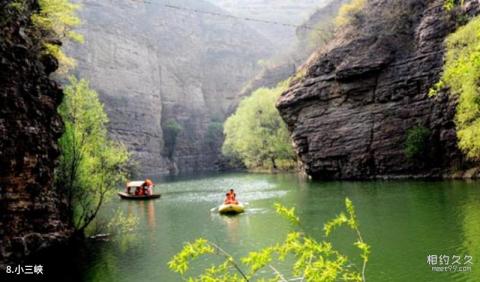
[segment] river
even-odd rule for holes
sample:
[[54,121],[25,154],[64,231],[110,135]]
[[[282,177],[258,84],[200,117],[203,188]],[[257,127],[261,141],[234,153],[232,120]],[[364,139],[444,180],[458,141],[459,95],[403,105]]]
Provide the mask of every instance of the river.
[[[364,240],[370,244],[372,252],[366,273],[367,281],[480,281],[480,183],[459,181],[383,181],[349,182],[342,181],[322,182],[307,181],[292,174],[258,174],[236,173],[178,178],[160,181],[156,188],[162,195],[161,199],[150,201],[128,201],[115,198],[102,213],[107,218],[113,209],[120,208],[124,213],[138,215],[139,225],[134,234],[104,243],[97,243],[84,262],[82,281],[180,281],[180,277],[168,270],[167,261],[181,249],[183,243],[201,237],[205,238],[221,246],[235,257],[246,255],[250,251],[281,241],[293,227],[284,219],[276,214],[272,205],[276,202],[295,207],[302,222],[303,231],[318,239],[322,238],[323,223],[342,211],[345,197],[349,197],[354,203]],[[232,217],[218,215],[209,211],[221,202],[226,191],[230,187],[235,188],[238,199],[249,203],[246,213]],[[465,263],[465,256],[473,256],[470,272],[435,272],[427,262],[428,255],[449,256],[451,266],[454,256],[461,256],[461,265]],[[333,235],[335,246],[354,258],[357,254],[351,245],[354,237],[347,231],[340,230]],[[199,263],[208,264],[209,260],[204,259]]]

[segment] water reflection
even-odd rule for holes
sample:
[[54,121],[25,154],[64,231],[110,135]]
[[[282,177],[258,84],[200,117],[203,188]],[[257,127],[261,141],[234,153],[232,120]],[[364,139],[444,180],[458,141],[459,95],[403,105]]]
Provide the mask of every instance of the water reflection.
[[154,201],[147,201],[146,205],[147,219],[147,225],[151,231],[155,230],[156,225],[155,216],[155,206]]
[[480,269],[479,265],[480,261],[480,197],[478,193],[475,193],[470,190],[466,192],[469,196],[462,207],[463,213],[463,218],[462,222],[464,239],[463,244],[464,253],[456,254],[463,256],[473,256],[472,262],[473,262],[471,273],[460,273],[468,281],[477,281],[480,277]]
[[240,228],[244,228],[248,229],[250,224],[249,217],[248,215],[244,214],[242,215],[231,215],[233,216],[225,215],[220,215],[220,217],[225,225],[227,230],[227,236],[229,243],[236,244],[240,243],[242,233],[240,232]]
[[228,240],[231,243],[238,243],[240,238],[239,237],[239,232],[238,232],[240,221],[239,216],[221,216],[227,228],[227,232]]
[[148,200],[144,201],[129,201],[127,207],[127,215],[130,216],[135,216],[141,219],[145,218],[146,219],[147,227],[148,227],[150,231],[154,231],[156,227],[155,201],[151,200]]

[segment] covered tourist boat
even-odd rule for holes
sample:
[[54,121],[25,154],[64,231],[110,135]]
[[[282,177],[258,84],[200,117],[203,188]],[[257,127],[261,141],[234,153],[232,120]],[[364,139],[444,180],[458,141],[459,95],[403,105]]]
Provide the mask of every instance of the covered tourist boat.
[[153,194],[153,189],[154,185],[151,180],[148,179],[144,181],[132,181],[127,183],[126,187],[126,191],[122,192],[117,192],[121,199],[136,200],[143,200],[160,198],[162,194],[158,193]]

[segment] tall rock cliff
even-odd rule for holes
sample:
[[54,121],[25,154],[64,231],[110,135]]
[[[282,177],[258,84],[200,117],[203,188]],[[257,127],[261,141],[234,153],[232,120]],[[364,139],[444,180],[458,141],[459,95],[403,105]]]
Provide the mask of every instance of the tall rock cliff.
[[[208,2],[195,0],[169,1],[165,0],[147,1],[136,1],[130,0],[108,1],[81,0],[83,8],[80,14],[83,24],[79,31],[85,36],[86,42],[81,46],[69,46],[69,53],[78,60],[77,74],[91,81],[91,85],[98,91],[110,119],[109,131],[113,137],[124,142],[139,162],[140,171],[144,174],[165,174],[170,172],[219,169],[223,164],[220,150],[223,136],[220,126],[231,107],[237,103],[236,95],[244,83],[254,75],[259,68],[257,61],[273,52],[271,44],[254,30],[238,20],[215,16],[202,12],[226,13]],[[166,145],[166,128],[172,120],[182,128],[173,145]]]
[[[455,103],[444,92],[434,99],[428,96],[429,88],[438,80],[443,64],[443,43],[445,36],[455,28],[456,22],[451,14],[444,11],[442,1],[415,1],[411,0],[399,1],[373,0],[368,2],[363,12],[353,19],[355,25],[342,32],[327,48],[310,59],[304,77],[294,82],[278,101],[277,107],[289,127],[295,148],[306,172],[314,178],[329,178],[360,179],[382,177],[439,177],[461,166],[463,158],[457,147],[454,121]],[[429,128],[431,133],[428,139],[428,159],[421,161],[408,160],[404,152],[405,142],[408,130],[419,125]],[[468,1],[464,12],[474,14],[478,12],[478,1]]]
[[5,274],[3,269],[4,263],[16,261],[65,239],[69,236],[71,229],[63,223],[61,197],[53,189],[53,171],[58,154],[57,140],[62,133],[63,125],[57,112],[57,108],[63,96],[62,89],[47,76],[58,67],[56,60],[48,55],[41,56],[39,50],[38,34],[32,26],[29,15],[39,7],[36,0],[25,1],[24,10],[8,6],[9,1],[0,1],[0,206],[0,273]]

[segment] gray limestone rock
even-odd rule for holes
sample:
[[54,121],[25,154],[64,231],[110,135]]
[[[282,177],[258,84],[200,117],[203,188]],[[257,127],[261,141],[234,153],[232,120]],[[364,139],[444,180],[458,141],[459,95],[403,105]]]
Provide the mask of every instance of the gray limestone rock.
[[[223,136],[222,132],[210,132],[214,124],[223,121],[231,108],[238,104],[237,94],[242,87],[259,69],[257,61],[270,55],[273,51],[268,41],[241,21],[171,8],[168,0],[158,0],[149,2],[126,0],[112,2],[106,1],[81,0],[82,10],[80,14],[84,24],[77,30],[85,36],[85,43],[81,45],[68,45],[68,51],[78,62],[76,74],[91,81],[91,86],[98,91],[110,119],[109,131],[114,138],[123,141],[128,147],[139,164],[141,174],[153,175],[202,170],[219,170],[225,164],[220,151]],[[164,133],[166,123],[173,119],[183,128],[177,136],[173,154],[166,153]],[[176,6],[210,12],[227,13],[204,1],[175,1]]]
[[[438,80],[443,64],[443,41],[447,34],[454,30],[456,23],[443,9],[441,1],[406,1],[400,2],[381,0],[369,1],[368,16],[360,19],[355,30],[346,31],[336,38],[325,52],[319,52],[307,67],[305,77],[294,81],[286,92],[280,97],[277,106],[290,130],[295,148],[306,172],[314,178],[364,179],[390,177],[440,177],[466,164],[457,147],[454,121],[455,103],[445,92],[434,98],[428,96],[429,89]],[[428,142],[428,158],[420,162],[408,160],[404,152],[407,131],[418,125],[429,128],[431,132]],[[470,7],[470,14],[479,13],[478,1],[473,11]]]

